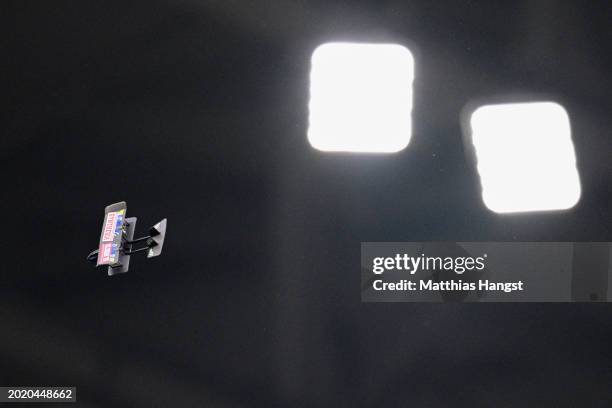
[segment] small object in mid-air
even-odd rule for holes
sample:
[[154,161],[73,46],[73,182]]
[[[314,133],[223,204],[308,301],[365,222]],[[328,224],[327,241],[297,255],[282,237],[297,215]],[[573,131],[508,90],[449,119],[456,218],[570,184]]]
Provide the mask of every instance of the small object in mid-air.
[[[97,266],[108,265],[108,276],[128,272],[130,256],[137,253],[147,252],[147,259],[161,254],[165,237],[167,220],[162,220],[149,229],[149,235],[134,240],[134,233],[137,217],[126,218],[127,207],[126,202],[119,202],[106,207],[104,220],[98,249],[94,250],[88,255],[87,260],[91,262],[95,262]],[[144,242],[144,246],[138,245]]]

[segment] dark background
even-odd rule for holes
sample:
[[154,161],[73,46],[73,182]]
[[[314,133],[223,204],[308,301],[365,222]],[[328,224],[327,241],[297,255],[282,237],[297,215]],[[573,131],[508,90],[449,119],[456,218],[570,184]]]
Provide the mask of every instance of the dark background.
[[[501,241],[612,241],[612,103],[610,9],[605,2],[554,1],[272,1],[184,0],[135,2],[3,1],[0,16],[2,54],[0,160],[3,261],[0,276],[0,385],[77,385],[79,406],[428,406],[512,407],[517,406],[610,406],[612,393],[612,306],[605,304],[361,304],[360,299],[360,241],[494,240]],[[459,116],[466,104],[479,98],[543,94],[563,104],[570,114],[583,189],[581,201],[572,211],[502,216],[487,211],[481,202],[477,175],[464,155]],[[414,131],[410,147],[394,155],[323,154],[311,148],[306,140],[309,57],[319,43],[338,40],[397,42],[412,49],[416,63]],[[151,260],[133,258],[130,273],[110,278],[84,261],[87,253],[97,245],[105,205],[127,200],[128,215],[139,217],[137,235],[164,216],[169,219],[164,255]]]

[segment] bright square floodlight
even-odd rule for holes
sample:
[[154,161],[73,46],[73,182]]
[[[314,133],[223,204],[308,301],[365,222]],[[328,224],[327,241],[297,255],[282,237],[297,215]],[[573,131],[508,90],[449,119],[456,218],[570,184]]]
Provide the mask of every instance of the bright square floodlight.
[[554,102],[538,102],[534,103],[518,103],[482,106],[473,113],[470,120],[472,142],[475,148],[478,172],[481,180],[483,201],[488,208],[497,213],[505,213],[567,209],[572,207],[579,201],[581,190],[568,115],[563,107]]
[[385,153],[400,151],[408,145],[411,135],[412,85],[414,73],[413,57],[408,49],[399,45],[387,44],[328,43],[320,46],[313,52],[310,79],[309,125],[308,138],[311,145],[317,149],[324,151],[370,152]]

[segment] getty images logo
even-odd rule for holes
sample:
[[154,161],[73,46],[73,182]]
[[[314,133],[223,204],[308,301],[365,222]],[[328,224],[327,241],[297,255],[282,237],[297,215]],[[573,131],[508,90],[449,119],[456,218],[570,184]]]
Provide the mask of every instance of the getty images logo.
[[419,271],[453,271],[458,274],[462,274],[467,271],[482,271],[485,267],[485,261],[487,253],[480,257],[453,257],[425,256],[424,254],[414,257],[407,254],[396,254],[395,257],[374,257],[372,270],[374,274],[381,274],[387,271],[394,270],[407,271],[412,275]]

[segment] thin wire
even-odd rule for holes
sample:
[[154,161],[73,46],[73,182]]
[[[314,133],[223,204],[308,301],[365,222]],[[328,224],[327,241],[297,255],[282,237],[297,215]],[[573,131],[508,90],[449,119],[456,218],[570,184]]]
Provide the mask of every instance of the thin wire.
[[126,251],[123,252],[124,255],[130,255],[141,252],[146,251],[147,251],[151,248],[148,246],[134,250]]
[[96,261],[98,254],[99,251],[100,250],[96,249],[91,252],[90,253],[87,257],[87,261],[92,262]]
[[126,243],[130,244],[140,242],[145,241],[150,238],[152,237],[150,236],[146,236],[137,239],[131,240],[133,241],[126,240]]

